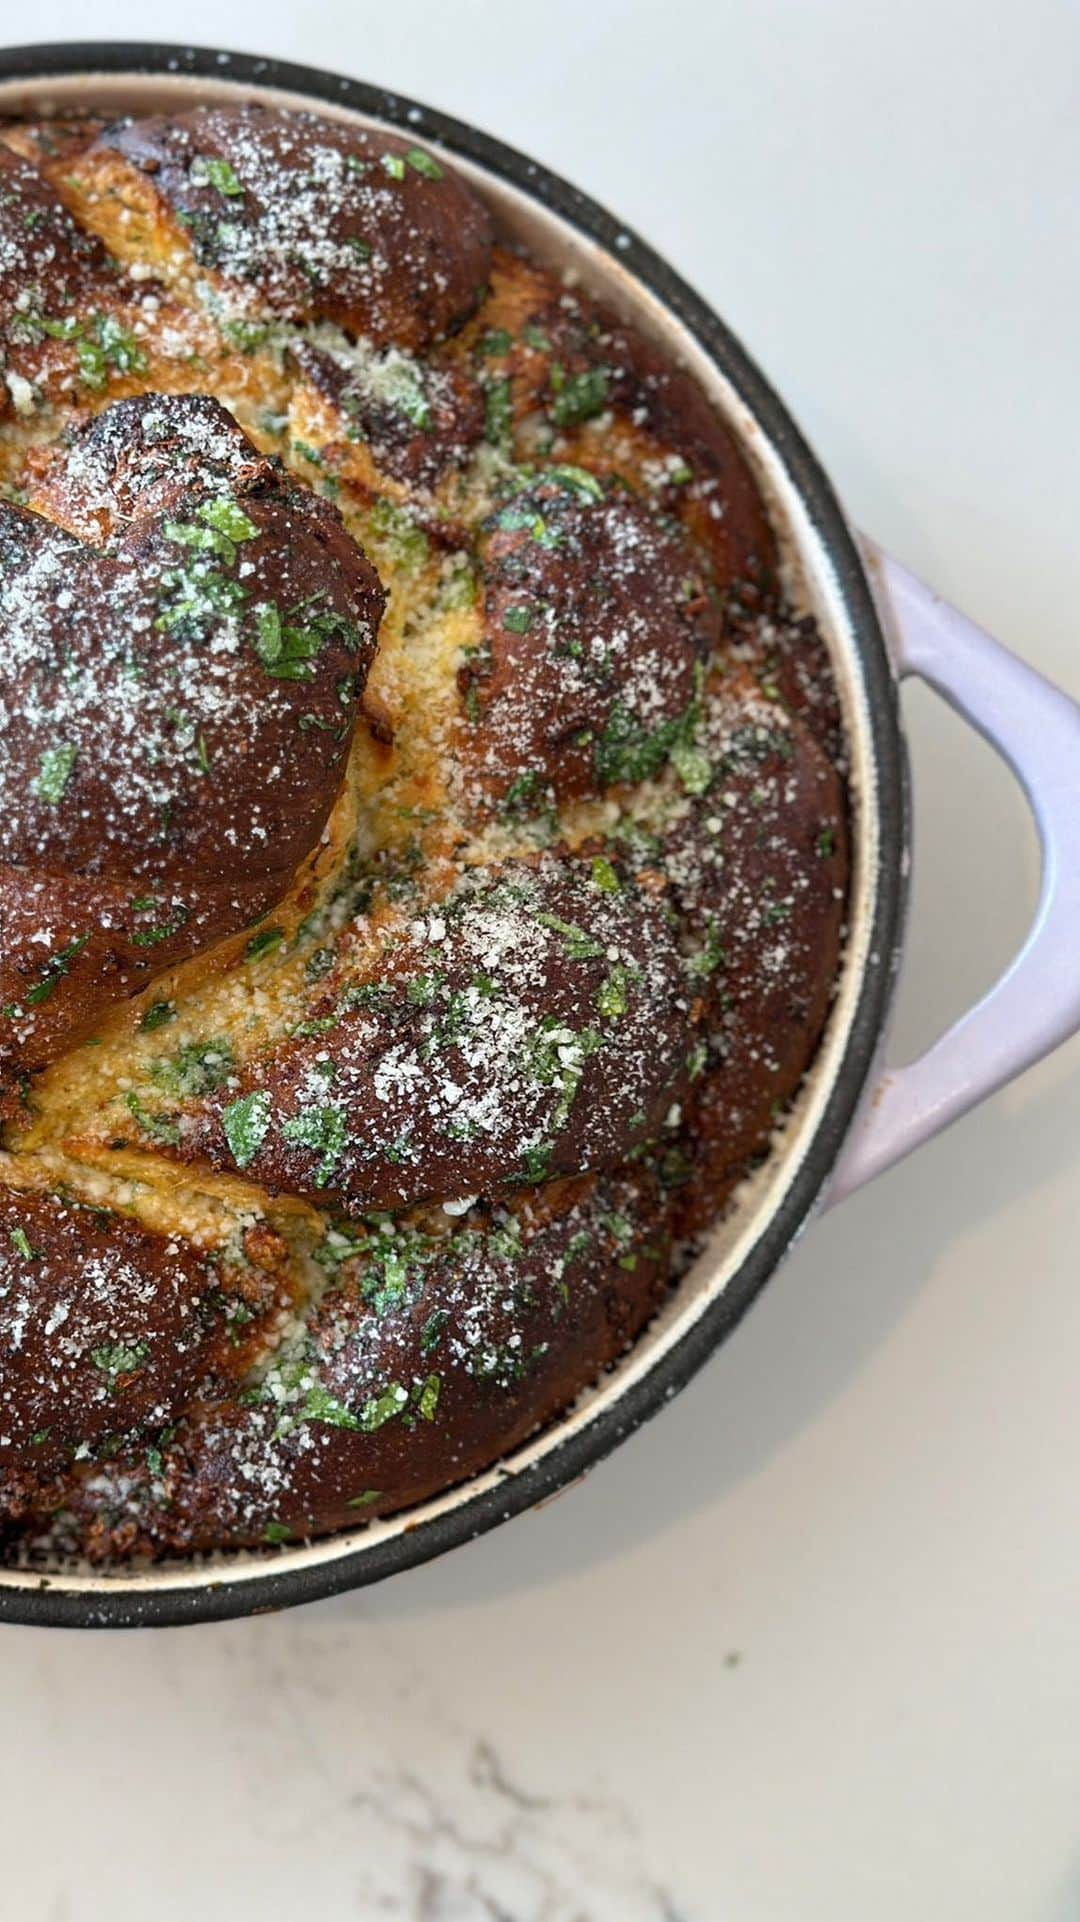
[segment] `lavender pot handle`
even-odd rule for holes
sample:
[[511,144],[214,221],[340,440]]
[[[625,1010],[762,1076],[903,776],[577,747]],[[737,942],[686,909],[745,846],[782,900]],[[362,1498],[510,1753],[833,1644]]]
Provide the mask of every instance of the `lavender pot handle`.
[[829,1206],[878,1175],[1056,1047],[1080,1027],[1080,707],[867,540],[862,543],[889,635],[899,676],[919,675],[989,742],[1011,767],[1026,795],[1037,823],[1042,857],[1041,889],[1035,918],[1023,947],[990,991],[912,1065],[883,1071],[871,1084],[841,1154],[826,1197]]

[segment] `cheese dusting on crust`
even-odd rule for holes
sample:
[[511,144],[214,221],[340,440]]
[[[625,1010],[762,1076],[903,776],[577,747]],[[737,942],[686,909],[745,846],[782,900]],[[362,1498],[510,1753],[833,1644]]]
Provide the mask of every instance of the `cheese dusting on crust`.
[[486,209],[442,158],[397,137],[269,109],[216,107],[132,123],[0,124],[0,1540],[11,1558],[110,1562],[295,1541],[400,1509],[491,1464],[615,1363],[665,1298],[687,1248],[768,1144],[818,1045],[839,965],[848,869],[844,741],[825,649],[812,622],[783,603],[768,517],[733,439],[689,378],[559,277],[500,244]]

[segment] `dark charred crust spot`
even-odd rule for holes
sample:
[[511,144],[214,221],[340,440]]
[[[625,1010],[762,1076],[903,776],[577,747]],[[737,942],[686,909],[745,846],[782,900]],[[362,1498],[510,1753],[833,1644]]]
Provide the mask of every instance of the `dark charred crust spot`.
[[345,342],[333,350],[298,340],[289,350],[296,365],[318,394],[339,412],[344,440],[367,448],[377,469],[399,483],[423,489],[433,488],[448,467],[460,465],[483,435],[485,416],[481,390],[461,367],[421,361],[393,346],[377,352]]
[[109,129],[100,142],[144,173],[186,231],[195,257],[235,290],[240,302],[289,321],[326,320],[375,344],[420,350],[459,326],[474,309],[489,272],[492,231],[488,212],[450,168],[397,135],[336,125],[313,114],[246,106],[201,107],[172,119],[157,116]]

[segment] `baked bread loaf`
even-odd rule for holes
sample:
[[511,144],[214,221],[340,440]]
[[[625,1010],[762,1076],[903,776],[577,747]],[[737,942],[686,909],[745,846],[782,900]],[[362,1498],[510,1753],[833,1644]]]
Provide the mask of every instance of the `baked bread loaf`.
[[735,442],[691,379],[558,275],[500,241],[486,207],[443,161],[405,139],[297,112],[221,105],[110,126],[83,120],[2,123],[0,144],[0,1536],[9,1557],[152,1557],[294,1541],[395,1511],[479,1471],[565,1408],[635,1340],[740,1179],[762,1156],[818,1045],[838,968],[848,870],[843,731],[825,651],[812,621],[787,604],[768,514]]

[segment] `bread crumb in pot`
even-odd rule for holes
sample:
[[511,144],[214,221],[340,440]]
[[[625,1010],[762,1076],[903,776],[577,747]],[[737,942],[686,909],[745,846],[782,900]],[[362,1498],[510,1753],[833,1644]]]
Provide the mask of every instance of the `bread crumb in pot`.
[[103,1563],[298,1541],[402,1509],[479,1472],[564,1409],[632,1344],[745,1173],[761,1158],[818,1045],[838,967],[848,872],[843,730],[825,651],[812,621],[785,603],[768,516],[735,442],[690,378],[578,290],[500,241],[486,208],[446,162],[404,138],[264,107],[221,106],[115,125],[6,121],[0,129],[0,1536],[9,1559],[80,1555]]

